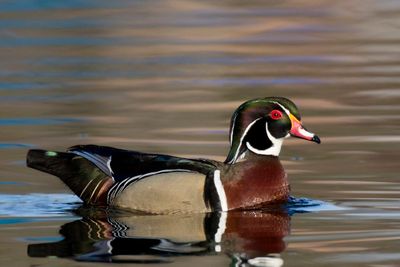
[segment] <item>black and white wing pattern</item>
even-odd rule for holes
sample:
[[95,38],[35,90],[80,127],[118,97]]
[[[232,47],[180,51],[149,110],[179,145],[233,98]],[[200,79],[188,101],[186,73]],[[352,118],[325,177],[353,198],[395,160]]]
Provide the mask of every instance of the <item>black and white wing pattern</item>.
[[94,164],[105,173],[110,176],[113,177],[116,182],[120,182],[126,179],[133,177],[161,171],[166,171],[181,170],[197,172],[206,174],[215,169],[216,167],[212,161],[197,159],[188,159],[166,155],[144,153],[135,151],[126,150],[103,146],[91,145],[78,145],[70,148],[68,152],[78,155],[88,160]]

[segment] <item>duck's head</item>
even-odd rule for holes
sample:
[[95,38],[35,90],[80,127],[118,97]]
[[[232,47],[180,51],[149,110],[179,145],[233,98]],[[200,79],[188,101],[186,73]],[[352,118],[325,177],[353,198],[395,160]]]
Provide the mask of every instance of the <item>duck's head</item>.
[[320,140],[318,136],[308,131],[303,127],[298,109],[294,103],[288,99],[281,97],[269,97],[250,100],[239,106],[232,116],[230,130],[230,139],[231,147],[225,163],[233,164],[239,160],[248,151],[261,155],[269,155],[278,156],[280,152],[282,143],[285,138],[292,136],[315,142],[320,144]]

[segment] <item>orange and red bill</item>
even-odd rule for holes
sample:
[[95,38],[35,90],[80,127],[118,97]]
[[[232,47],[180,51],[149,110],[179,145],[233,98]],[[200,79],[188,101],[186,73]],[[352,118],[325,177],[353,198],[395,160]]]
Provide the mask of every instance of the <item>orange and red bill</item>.
[[321,143],[321,141],[319,137],[313,133],[310,132],[306,130],[303,126],[300,121],[291,114],[289,115],[292,125],[290,132],[290,134],[291,136],[307,140],[315,142],[319,144]]

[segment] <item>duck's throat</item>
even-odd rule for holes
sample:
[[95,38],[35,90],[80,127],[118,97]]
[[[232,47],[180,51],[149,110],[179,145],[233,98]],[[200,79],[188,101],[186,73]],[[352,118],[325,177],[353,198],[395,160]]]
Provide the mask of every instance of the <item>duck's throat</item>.
[[279,156],[281,149],[282,144],[282,140],[277,140],[280,142],[277,142],[270,147],[266,149],[259,149],[252,146],[251,143],[247,142],[246,145],[248,149],[249,150],[254,153],[260,155],[266,155]]
[[246,139],[246,146],[248,150],[256,154],[262,155],[266,155],[279,156],[284,138],[276,138],[269,132],[267,123],[263,124],[254,125],[259,129],[255,128],[249,131],[248,135]]

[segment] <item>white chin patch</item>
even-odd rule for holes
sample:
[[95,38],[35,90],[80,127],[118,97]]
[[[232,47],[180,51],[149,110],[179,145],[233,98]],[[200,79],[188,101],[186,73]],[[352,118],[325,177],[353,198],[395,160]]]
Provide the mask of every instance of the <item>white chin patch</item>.
[[289,134],[286,136],[282,138],[276,138],[271,135],[268,129],[268,125],[266,122],[266,131],[268,139],[272,142],[272,146],[269,148],[264,150],[260,150],[256,148],[255,148],[248,142],[246,142],[246,145],[248,149],[254,153],[262,155],[268,155],[279,156],[279,154],[281,150],[282,144],[284,139],[290,136]]

